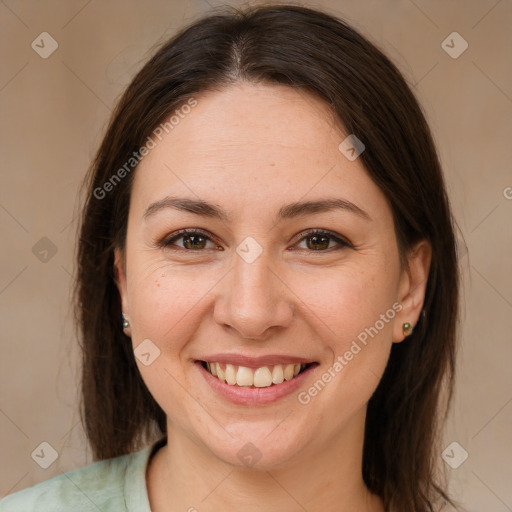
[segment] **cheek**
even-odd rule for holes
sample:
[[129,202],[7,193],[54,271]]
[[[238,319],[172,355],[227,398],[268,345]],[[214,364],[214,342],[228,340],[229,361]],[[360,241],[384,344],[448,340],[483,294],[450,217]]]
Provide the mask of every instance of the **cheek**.
[[134,343],[140,342],[142,339],[149,338],[159,345],[162,350],[175,351],[184,346],[197,328],[197,317],[206,303],[208,293],[219,279],[219,273],[206,272],[190,267],[173,268],[164,262],[157,262],[151,265],[141,262],[140,270],[134,269],[129,287],[130,303],[130,308],[132,312],[133,326],[132,330]]
[[307,395],[302,395],[300,403],[308,403],[317,400],[317,396],[322,396],[317,403],[329,403],[334,406],[327,408],[333,415],[332,426],[342,419],[336,415],[349,415],[360,408],[368,401],[378,384],[386,366],[392,344],[393,323],[397,308],[394,280],[377,265],[372,268],[366,266],[364,270],[348,269],[337,269],[323,275],[315,280],[311,277],[299,281],[294,291],[308,307],[304,309],[304,314],[308,314],[316,332],[327,350],[330,358],[324,368],[324,374],[318,377],[324,381],[305,391]]
[[386,316],[384,324],[380,321],[381,315],[386,313],[392,306],[396,297],[396,283],[392,272],[386,272],[383,266],[376,263],[373,265],[340,267],[305,273],[301,276],[295,276],[292,289],[303,305],[304,314],[312,319],[324,335],[325,339],[331,339],[330,346],[337,351],[344,349],[347,342],[355,338],[378,321],[378,330],[387,334],[391,333],[393,310]]
[[151,364],[147,366],[136,360],[141,375],[150,392],[162,409],[180,424],[187,424],[190,429],[190,422],[199,424],[205,421],[197,410],[187,373],[192,363],[187,357],[187,348],[192,340],[198,337],[199,317],[203,315],[207,306],[208,292],[215,284],[215,280],[210,281],[209,277],[210,273],[181,268],[170,268],[168,264],[159,262],[149,265],[142,261],[138,271],[133,265],[130,288],[130,306],[133,321],[132,342],[136,352],[139,344],[148,339],[158,347],[159,355]]

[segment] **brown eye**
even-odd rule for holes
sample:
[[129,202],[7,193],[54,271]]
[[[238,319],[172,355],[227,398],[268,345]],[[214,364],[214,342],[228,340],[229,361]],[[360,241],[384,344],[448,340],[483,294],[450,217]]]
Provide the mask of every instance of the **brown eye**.
[[[167,249],[176,250],[183,250],[200,252],[206,249],[213,249],[218,248],[209,237],[203,232],[196,230],[188,230],[184,229],[163,240],[160,245]],[[209,242],[212,246],[207,246]]]
[[[305,247],[298,247],[301,249],[305,249],[309,251],[326,252],[331,249],[340,249],[344,247],[349,247],[353,248],[353,245],[339,237],[328,231],[320,230],[312,230],[307,232],[300,241],[305,243]],[[334,247],[331,243],[334,242]]]
[[183,244],[186,249],[196,250],[199,249],[205,249],[206,245],[207,238],[201,235],[185,235],[179,238],[183,238]]
[[308,248],[314,250],[324,250],[328,248],[330,241],[330,237],[323,235],[314,235],[304,238],[310,243],[307,243]]

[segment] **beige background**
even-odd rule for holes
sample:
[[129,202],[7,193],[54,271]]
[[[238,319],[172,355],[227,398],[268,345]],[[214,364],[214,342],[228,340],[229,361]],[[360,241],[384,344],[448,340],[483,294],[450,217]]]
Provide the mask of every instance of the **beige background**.
[[[0,227],[2,232],[0,263],[1,360],[0,429],[0,497],[91,462],[77,413],[78,353],[70,315],[70,276],[72,272],[77,189],[99,141],[115,100],[156,45],[172,35],[177,29],[220,2],[155,0],[151,2],[79,0],[35,2],[0,1],[2,64],[0,73],[1,141]],[[443,448],[456,440],[470,455],[457,470],[446,466],[451,479],[451,493],[472,511],[512,511],[512,333],[511,221],[512,207],[511,137],[512,133],[512,4],[510,0],[454,1],[387,0],[383,1],[305,1],[307,5],[327,8],[334,14],[345,18],[388,53],[401,69],[421,100],[439,146],[455,215],[467,244],[468,253],[463,252],[460,261],[464,276],[462,338],[455,405],[447,426]],[[60,457],[47,469],[39,468],[30,455],[45,440],[56,449]],[[47,60],[40,57],[30,45],[45,30],[58,42],[58,48]],[[470,44],[467,50],[455,60],[440,45],[455,30]],[[32,248],[43,236],[51,240],[57,251],[54,256],[38,253]]]

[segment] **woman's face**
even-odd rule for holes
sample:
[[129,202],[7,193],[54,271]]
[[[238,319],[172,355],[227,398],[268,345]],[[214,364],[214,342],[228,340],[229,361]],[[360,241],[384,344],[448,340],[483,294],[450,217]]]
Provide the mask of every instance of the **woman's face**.
[[[173,123],[173,129],[163,134],[137,168],[133,183],[123,268],[119,252],[116,259],[123,309],[131,324],[130,331],[138,367],[147,387],[167,415],[169,432],[179,432],[209,454],[236,465],[258,463],[259,467],[270,468],[293,463],[296,458],[331,448],[351,430],[361,439],[366,406],[384,371],[393,342],[402,341],[402,322],[415,323],[421,308],[430,255],[423,245],[412,265],[412,272],[401,271],[391,211],[384,196],[365,171],[360,158],[350,159],[338,147],[349,134],[340,131],[323,102],[288,87],[244,84],[196,96],[197,105]],[[237,378],[241,386],[220,381],[206,370],[200,361],[219,363],[229,381]],[[314,363],[294,378],[288,364]],[[182,229],[201,231],[193,234],[177,234]],[[330,234],[310,234],[308,230],[324,230]],[[330,207],[313,204],[319,201],[331,201]]]

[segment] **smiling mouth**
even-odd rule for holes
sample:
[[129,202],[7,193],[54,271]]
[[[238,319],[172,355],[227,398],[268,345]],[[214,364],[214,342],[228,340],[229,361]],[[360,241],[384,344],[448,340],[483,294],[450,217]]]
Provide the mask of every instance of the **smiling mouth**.
[[202,366],[212,375],[223,382],[233,386],[264,388],[279,385],[285,381],[289,381],[313,367],[319,364],[315,362],[311,363],[279,364],[268,366],[263,366],[255,369],[237,365],[203,361],[199,361]]

